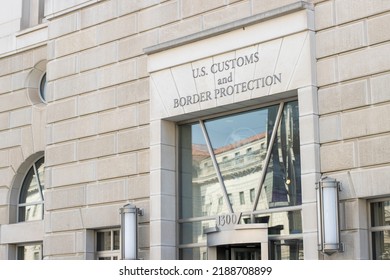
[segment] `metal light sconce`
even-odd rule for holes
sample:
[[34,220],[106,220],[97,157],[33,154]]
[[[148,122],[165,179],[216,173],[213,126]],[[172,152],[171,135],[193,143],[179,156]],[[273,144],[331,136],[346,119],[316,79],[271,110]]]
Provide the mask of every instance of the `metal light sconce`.
[[143,216],[143,209],[137,208],[135,205],[127,204],[120,208],[121,222],[121,258],[124,260],[138,260],[138,215]]
[[324,176],[318,183],[316,188],[317,190],[317,204],[318,226],[318,250],[325,254],[330,255],[336,252],[344,251],[344,247],[340,240],[339,198],[339,191],[341,191],[340,182]]

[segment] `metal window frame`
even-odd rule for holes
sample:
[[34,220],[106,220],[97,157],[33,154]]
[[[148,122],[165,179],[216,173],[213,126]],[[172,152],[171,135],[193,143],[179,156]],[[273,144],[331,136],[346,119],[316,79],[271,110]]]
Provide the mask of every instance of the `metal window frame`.
[[369,252],[369,256],[372,261],[373,259],[373,246],[372,233],[375,232],[382,232],[386,230],[390,230],[390,225],[386,226],[372,226],[371,223],[371,213],[372,215],[371,208],[371,204],[380,202],[384,202],[389,201],[390,203],[390,197],[386,196],[388,197],[383,197],[370,200],[367,201],[368,217],[367,215],[368,222],[367,220],[368,226],[368,232]]
[[[222,117],[253,110],[265,108],[278,105],[278,111],[275,119],[275,123],[272,131],[270,143],[267,149],[266,157],[263,161],[264,165],[268,166],[274,144],[276,140],[276,136],[280,126],[285,106],[288,102],[298,101],[297,97],[294,97],[276,101],[261,105],[256,105],[227,112],[214,114],[207,116],[180,122],[175,125],[178,126],[186,124],[197,123],[200,125],[202,133],[205,139],[206,145],[212,161],[214,169],[217,175],[218,181],[220,185],[225,203],[229,201],[226,188],[220,171],[219,166],[212,148],[211,142],[204,124],[205,121],[217,117]],[[266,173],[267,168],[264,166],[259,182],[260,187],[258,189],[254,188],[254,192],[253,211],[242,212],[242,215],[249,215],[253,217],[259,214],[269,214],[281,212],[296,211],[301,211],[302,215],[302,205],[291,206],[268,209],[256,210],[261,193],[262,188],[267,172]],[[177,224],[206,221],[211,221],[216,219],[217,215],[212,216],[207,216],[186,218],[177,220]],[[296,233],[298,234],[278,235],[269,236],[269,240],[276,240],[303,239],[303,233]],[[207,247],[207,244],[203,243],[195,243],[181,244],[178,237],[176,246],[177,252],[181,249],[196,248]],[[179,170],[179,157],[177,152],[177,164],[176,169]],[[177,172],[177,182],[180,182],[179,177],[179,172]],[[232,206],[228,203],[230,210],[233,214]],[[180,193],[180,186],[177,184],[178,193]],[[181,195],[177,195],[178,204]],[[179,140],[179,133],[176,134],[177,140]],[[178,226],[177,228],[177,234],[180,234]],[[176,211],[180,211],[179,206]],[[181,215],[177,213],[178,217]]]
[[[121,246],[122,248],[121,232],[120,228],[104,228],[106,229],[101,229],[95,230],[94,234],[94,238],[95,258],[97,261],[99,257],[110,257],[111,259],[114,257],[118,257],[118,260],[122,259],[121,258]],[[97,234],[102,232],[109,232],[111,233],[110,238],[110,250],[106,250],[98,251],[97,248]],[[119,248],[118,250],[114,250],[114,231],[118,231],[119,233]]]
[[224,200],[227,206],[230,213],[234,213],[232,206],[228,197],[227,190],[217,161],[211,143],[207,130],[203,121],[217,117],[222,117],[232,115],[238,113],[242,113],[253,110],[267,108],[273,106],[278,105],[278,110],[269,145],[267,149],[266,156],[263,162],[264,167],[262,171],[259,183],[259,187],[257,191],[255,190],[255,195],[253,205],[253,211],[256,211],[258,202],[260,198],[262,187],[267,173],[267,169],[271,156],[274,143],[276,138],[277,132],[280,126],[281,121],[284,108],[286,103],[298,100],[295,98],[290,98],[285,100],[274,102],[260,106],[255,106],[244,109],[237,110],[226,113],[222,113],[189,121],[177,124],[180,125],[190,123],[198,123],[200,127],[205,140],[206,145],[221,189]]

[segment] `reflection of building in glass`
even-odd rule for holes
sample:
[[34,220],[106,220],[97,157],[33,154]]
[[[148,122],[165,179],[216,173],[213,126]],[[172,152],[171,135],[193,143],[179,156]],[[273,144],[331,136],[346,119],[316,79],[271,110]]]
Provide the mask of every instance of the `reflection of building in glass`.
[[[265,133],[240,141],[237,145],[238,149],[231,145],[222,147],[215,150],[215,153],[219,169],[222,174],[227,189],[231,199],[230,202],[234,209],[239,209],[239,211],[251,211],[253,203],[250,198],[250,193],[259,181],[259,176],[263,166],[262,162],[264,161],[266,153],[266,149],[261,149],[266,143]],[[210,216],[214,213],[221,213],[222,208],[221,204],[225,203],[217,177],[215,176],[216,172],[209,154],[205,145],[193,145],[193,165],[196,169],[194,170],[193,187],[195,192],[198,187],[199,196],[204,198],[201,204],[201,209],[197,209],[202,212],[198,216]]]
[[33,165],[29,170],[23,182],[20,194],[19,201],[19,222],[28,221],[39,220],[43,218],[44,189],[44,158],[41,158],[33,164]]
[[30,244],[32,245],[18,246],[17,249],[17,259],[22,260],[38,260],[42,259],[42,245],[40,244]]
[[380,201],[378,202],[371,203],[372,229],[372,236],[373,255],[373,259],[384,260],[390,260],[390,230],[388,229],[390,225],[390,201]]
[[[384,233],[384,241],[382,259],[389,260],[390,258],[390,230],[385,230]],[[386,226],[390,226],[390,203],[388,204],[385,210],[385,224]]]
[[[183,166],[188,166],[188,160],[191,159],[191,175],[185,167],[182,171],[182,194],[183,200],[181,216],[185,218],[196,217],[211,217],[229,212],[229,202],[233,211],[243,213],[242,223],[268,223],[270,235],[287,235],[301,232],[301,220],[299,211],[283,211],[284,207],[301,205],[299,141],[297,118],[298,111],[296,102],[292,102],[285,105],[280,118],[280,123],[275,125],[278,107],[273,107],[212,120],[205,121],[204,125],[207,136],[203,135],[197,124],[182,126],[181,139],[185,139],[182,144],[182,154]],[[190,243],[206,243],[206,237],[203,233],[203,229],[207,227],[208,220],[182,226],[182,237],[192,235]],[[208,137],[212,148],[208,147],[206,139],[201,141],[201,137]],[[268,214],[267,210],[280,207],[280,211],[273,211]],[[222,184],[218,178],[220,173]],[[271,137],[274,132],[274,138]]]
[[[383,259],[387,259],[386,260],[390,259],[390,230],[385,230],[384,233],[384,248]],[[385,212],[385,225],[390,226],[390,202],[389,205],[387,205]]]

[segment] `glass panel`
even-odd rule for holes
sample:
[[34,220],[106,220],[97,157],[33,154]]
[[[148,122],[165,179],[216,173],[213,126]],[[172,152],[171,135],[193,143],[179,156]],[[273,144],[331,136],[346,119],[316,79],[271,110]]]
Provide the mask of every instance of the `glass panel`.
[[97,232],[97,251],[106,251],[111,250],[111,231],[106,231],[102,232]]
[[36,162],[33,167],[31,167],[26,175],[21,188],[19,199],[19,222],[26,221],[43,219],[43,198],[41,194],[41,190],[37,175],[35,174],[34,167],[36,168],[38,175],[42,177],[42,180],[44,180],[44,158],[42,158]]
[[[44,175],[44,158],[42,158],[36,162],[36,168],[38,175],[39,182],[41,187],[42,193],[44,195],[45,178]],[[43,201],[43,196],[42,199]]]
[[372,235],[373,259],[376,260],[390,260],[390,230],[386,230],[385,231],[373,232]]
[[245,204],[245,196],[244,192],[241,192],[239,193],[240,197],[240,202],[241,206],[243,204]]
[[[373,259],[378,260],[390,260],[390,230],[381,230],[383,231],[372,232],[372,241],[373,255]],[[390,201],[383,201],[379,202],[371,203],[371,224],[373,227],[380,226],[390,226]]]
[[191,248],[179,249],[179,259],[182,260],[207,260],[207,248],[205,247],[200,247],[196,248]]
[[207,229],[215,226],[215,220],[208,220],[206,221],[181,223],[179,226],[180,226],[180,244],[184,244],[199,243],[206,242],[207,240],[206,234],[203,232]]
[[301,188],[300,165],[299,126],[299,115],[297,102],[290,102],[285,105],[280,125],[277,132],[276,140],[273,146],[272,151],[267,169],[267,174],[263,186],[261,196],[256,209],[259,210],[280,207],[293,206],[301,204]]
[[43,204],[35,204],[33,205],[23,206],[19,207],[19,222],[26,221],[41,220],[43,217]]
[[273,260],[302,260],[304,259],[303,246],[303,241],[299,239],[291,239],[287,240],[271,240],[270,243],[270,259]]
[[35,245],[18,246],[17,249],[17,259],[20,260],[41,260],[42,258],[42,245],[40,244],[33,244]]
[[247,244],[237,244],[225,245],[217,246],[217,260],[260,260],[261,258],[261,247],[259,243],[249,243]]
[[383,226],[390,225],[390,201],[385,201],[381,202],[371,203],[371,224],[373,227],[378,226]]
[[36,176],[35,176],[34,172],[34,168],[30,168],[30,169],[27,174],[23,183],[22,186],[19,203],[29,203],[38,202],[42,201],[41,196],[39,191],[39,187]]
[[250,194],[250,202],[254,202],[255,200],[255,189],[253,188],[249,190]]
[[24,246],[21,246],[17,247],[17,259],[20,260],[24,260]]
[[[287,212],[279,212],[263,214],[259,214],[255,215],[255,223],[268,223],[268,235],[287,235],[301,233],[302,231],[302,226],[301,211],[289,211]],[[250,216],[242,216],[242,223],[250,223]]]
[[261,258],[261,250],[260,246],[255,246],[258,248],[254,248],[250,247],[251,248],[243,247],[238,247],[236,248],[232,247],[231,250],[231,259],[234,260],[260,260]]
[[232,195],[232,205],[235,212],[252,210],[253,204],[248,200],[241,205],[239,192],[247,193],[249,198],[251,189],[258,188],[262,169],[264,168],[264,161],[269,143],[269,138],[272,133],[277,113],[278,105],[266,108],[242,113],[206,121],[205,124],[216,159],[228,193]]
[[120,232],[119,230],[115,230],[114,232],[113,230],[113,240],[114,238],[113,242],[114,242],[113,246],[113,250],[119,250],[120,248]]
[[227,208],[224,202],[220,203],[220,198],[223,198],[222,191],[204,138],[199,124],[191,124],[189,125],[184,125],[180,127],[180,167],[181,165],[180,182],[181,205],[180,217],[185,218],[207,216],[211,216],[223,212],[227,212]]
[[40,89],[39,91],[42,101],[46,101],[46,90],[47,86],[46,77],[46,73],[42,76],[40,84]]
[[[275,132],[276,137],[269,154],[270,160],[267,167],[265,161],[270,144],[270,139],[274,129],[279,105],[212,119],[204,122],[205,129],[210,140],[211,148],[216,159],[230,203],[234,212],[252,212],[260,184],[260,178],[265,167],[265,178],[256,210],[301,205],[301,192],[298,101],[286,103],[283,109],[280,124]],[[207,216],[212,217],[229,211],[219,181],[200,124],[187,124],[179,127],[180,171],[180,218],[184,219]],[[259,215],[255,215],[255,223],[269,223],[269,235],[288,235],[302,232],[301,211],[284,211],[278,212]],[[204,229],[213,225],[204,226],[202,222],[186,222],[180,224],[180,244],[206,243],[206,237],[203,233]],[[252,220],[248,217],[244,217],[244,222],[248,223]]]

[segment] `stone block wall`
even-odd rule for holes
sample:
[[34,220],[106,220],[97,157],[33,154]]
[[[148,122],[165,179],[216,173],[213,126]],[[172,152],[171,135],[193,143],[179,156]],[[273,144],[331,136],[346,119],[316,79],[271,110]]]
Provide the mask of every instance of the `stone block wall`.
[[[45,152],[46,182],[44,226],[35,223],[34,228],[43,228],[44,256],[49,259],[63,258],[80,259],[93,258],[93,230],[120,226],[119,208],[129,202],[145,209],[145,216],[141,217],[140,257],[150,259],[150,234],[149,229],[151,198],[154,181],[166,176],[167,183],[176,181],[173,172],[151,178],[149,173],[155,162],[167,160],[150,158],[150,143],[166,141],[155,137],[155,128],[149,126],[149,78],[145,48],[189,35],[296,2],[296,0],[263,1],[259,0],[72,0],[47,0],[45,5],[46,22],[41,26],[11,36],[0,26],[0,123],[0,237],[5,239],[3,231],[15,232],[16,210],[11,191],[18,177],[23,177],[29,161],[36,155]],[[388,30],[390,19],[390,0],[310,0],[315,10],[319,127],[313,127],[313,134],[319,132],[321,172],[342,182],[342,229],[346,244],[346,253],[331,258],[368,258],[368,233],[367,200],[389,194],[390,154],[390,55],[390,36]],[[37,96],[39,75],[47,70],[47,104],[42,103]],[[0,258],[8,258],[8,248],[4,242],[0,244]],[[307,118],[306,125],[311,126],[316,122]],[[306,223],[312,223],[311,218],[305,217]],[[169,164],[176,155],[172,152]]]
[[[149,259],[149,203],[150,187],[149,169],[153,164],[149,158],[149,145],[153,132],[149,127],[149,85],[146,56],[142,49],[161,43],[294,2],[290,1],[265,1],[261,4],[257,1],[206,1],[202,0],[144,1],[113,0],[100,1],[58,16],[54,15],[48,26],[48,84],[46,168],[48,184],[47,196],[52,202],[46,210],[45,222],[46,238],[54,242],[64,235],[73,240],[85,229],[94,229],[119,226],[118,209],[128,201],[145,209],[145,215],[141,219],[141,258]],[[46,258],[57,258],[65,255],[69,258],[82,256],[72,245],[67,252],[45,251]]]
[[[11,238],[12,242],[22,237],[22,233],[17,233],[21,227],[16,227],[16,211],[18,187],[13,189],[15,184],[21,184],[21,180],[30,166],[45,149],[45,125],[46,113],[45,106],[40,100],[38,95],[39,79],[43,73],[46,59],[46,46],[41,46],[6,56],[0,56],[0,236],[2,236],[0,244],[0,259],[8,259],[8,253],[7,239]],[[40,228],[32,236],[25,238],[25,241],[43,240],[43,224],[31,223],[33,229]]]
[[342,216],[342,237],[346,242],[346,252],[331,258],[364,259],[369,258],[368,245],[368,203],[370,199],[389,194],[390,184],[387,179],[390,169],[389,145],[390,125],[390,102],[389,82],[390,60],[388,55],[390,46],[390,36],[386,30],[390,19],[390,1],[340,0],[320,1],[315,7],[316,19],[316,42],[318,90],[321,166],[323,174],[340,180],[342,184],[341,198]]

